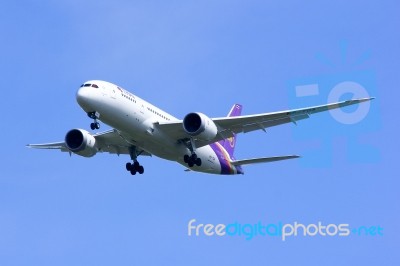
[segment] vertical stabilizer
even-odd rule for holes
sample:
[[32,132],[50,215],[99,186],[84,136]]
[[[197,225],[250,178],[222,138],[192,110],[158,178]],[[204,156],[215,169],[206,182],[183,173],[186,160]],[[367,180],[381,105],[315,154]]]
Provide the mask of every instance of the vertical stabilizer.
[[[233,159],[233,155],[236,144],[236,134],[234,134],[233,137],[231,137],[227,139],[219,141],[219,142],[224,148],[228,153],[231,159]],[[234,104],[227,116],[227,117],[231,117],[240,116],[241,114],[242,109],[242,105],[238,104]]]

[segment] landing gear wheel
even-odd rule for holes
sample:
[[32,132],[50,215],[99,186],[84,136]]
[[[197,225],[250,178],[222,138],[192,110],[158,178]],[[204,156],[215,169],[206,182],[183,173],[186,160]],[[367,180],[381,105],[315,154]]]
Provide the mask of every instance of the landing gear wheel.
[[143,174],[144,172],[144,167],[140,165],[138,161],[134,161],[133,163],[128,162],[127,164],[126,162],[126,170],[132,174],[132,175],[136,175],[136,173]]
[[184,157],[184,162],[187,163],[188,163],[190,159],[189,155],[185,154]]
[[192,138],[191,138],[187,140],[183,142],[183,143],[190,152],[191,154],[190,156],[186,154],[185,154],[183,159],[184,161],[190,168],[194,166],[194,165],[199,166],[201,166],[202,162],[200,158],[199,159],[196,153],[196,149],[195,140]]
[[98,129],[100,129],[100,124],[97,122],[92,123],[90,124],[90,128],[93,130]]
[[96,112],[91,112],[87,113],[90,118],[94,120],[94,122],[90,124],[90,128],[93,130],[98,129],[100,129],[100,125],[97,121],[97,120],[100,116],[100,114]]
[[143,174],[144,172],[144,167],[140,165],[137,170],[139,174]]
[[188,154],[184,155],[184,162],[188,164],[189,167],[193,167],[194,165],[201,166],[202,163],[201,158],[198,158],[197,154],[193,153],[191,156],[187,155]]
[[195,163],[197,166],[201,166],[202,163],[201,158],[197,158],[195,161]]

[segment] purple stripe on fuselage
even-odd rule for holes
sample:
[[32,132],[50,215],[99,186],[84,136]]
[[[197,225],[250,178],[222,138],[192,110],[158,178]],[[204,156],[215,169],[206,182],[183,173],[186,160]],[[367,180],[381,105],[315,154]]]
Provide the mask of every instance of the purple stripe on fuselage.
[[239,166],[235,166],[230,163],[230,158],[226,156],[229,156],[227,152],[222,150],[223,149],[224,149],[221,145],[216,143],[211,143],[210,146],[216,154],[221,167],[221,174],[226,175],[232,175],[237,173],[239,174],[243,174],[243,169]]
[[221,149],[221,146],[220,146],[215,143],[211,143],[210,146],[216,154],[221,167],[221,174],[225,175],[229,175],[234,174],[233,169],[232,169],[230,164],[225,155]]

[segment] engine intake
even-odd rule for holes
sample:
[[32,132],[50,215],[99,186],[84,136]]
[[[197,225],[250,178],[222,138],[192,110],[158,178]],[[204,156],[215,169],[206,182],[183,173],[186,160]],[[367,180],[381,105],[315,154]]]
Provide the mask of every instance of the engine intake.
[[65,138],[65,142],[68,149],[72,152],[81,156],[86,157],[91,157],[95,155],[98,151],[95,138],[88,132],[86,130],[80,129],[72,129],[66,134]]
[[183,120],[183,127],[186,133],[192,136],[194,136],[200,139],[205,140],[211,140],[215,138],[218,132],[217,126],[215,124],[210,118],[203,114],[198,112],[194,113],[191,113],[187,114]]

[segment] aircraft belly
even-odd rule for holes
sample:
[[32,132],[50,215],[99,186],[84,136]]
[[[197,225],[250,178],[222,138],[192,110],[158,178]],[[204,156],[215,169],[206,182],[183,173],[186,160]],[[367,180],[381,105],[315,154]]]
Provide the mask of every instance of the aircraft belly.
[[200,168],[199,171],[209,173],[215,173],[219,174],[221,171],[221,166],[217,157],[215,153],[211,147],[207,145],[201,148],[197,149],[196,154],[202,158],[202,165],[198,168]]
[[[186,167],[189,167],[183,160],[184,154],[190,154],[189,149],[185,146],[166,136],[155,127],[153,125],[152,117],[147,117],[142,114],[139,109],[135,110],[131,104],[126,104],[123,102],[116,104],[115,99],[103,97],[102,104],[99,104],[96,109],[100,114],[99,120],[116,129],[133,145],[137,146],[158,157],[172,161],[176,161]],[[202,161],[201,166],[194,165],[191,170],[200,172],[221,174],[221,165],[218,156],[209,145],[196,149],[196,154]]]
[[220,174],[221,172],[221,166],[215,153],[210,146],[205,146],[200,148],[196,149],[196,153],[197,157],[201,159],[202,163],[201,166],[194,165],[192,168],[188,168],[188,164],[183,161],[183,157],[185,154],[189,154],[189,151],[185,152],[184,151],[176,161],[181,164],[185,167],[193,171],[208,173]]

